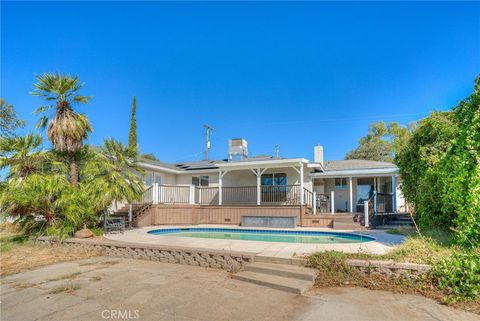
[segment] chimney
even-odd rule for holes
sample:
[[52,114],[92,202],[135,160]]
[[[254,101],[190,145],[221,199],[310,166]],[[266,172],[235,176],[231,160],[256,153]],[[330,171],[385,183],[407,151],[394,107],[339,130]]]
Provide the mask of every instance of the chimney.
[[319,163],[323,165],[324,163],[323,146],[318,144],[314,146],[314,161],[315,163]]

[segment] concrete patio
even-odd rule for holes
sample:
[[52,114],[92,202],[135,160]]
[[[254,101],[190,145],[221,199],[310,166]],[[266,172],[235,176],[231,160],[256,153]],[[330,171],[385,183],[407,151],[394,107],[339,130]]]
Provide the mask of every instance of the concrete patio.
[[[209,321],[238,320],[281,321],[285,320],[314,321],[335,321],[346,320],[369,321],[451,321],[467,321],[480,320],[477,315],[440,305],[433,301],[419,296],[397,294],[358,288],[341,288],[319,289],[301,296],[231,279],[230,275],[222,270],[139,260],[99,257],[90,259],[56,264],[10,276],[1,279],[1,319],[12,321],[48,320],[53,321],[85,321],[114,319],[155,320],[192,320]],[[67,284],[76,285],[69,291],[58,291]],[[127,317],[119,318],[120,313]]]
[[[235,226],[219,225],[196,225],[194,226],[153,226],[133,229],[125,231],[123,234],[109,234],[105,236],[108,239],[121,242],[175,246],[207,249],[216,250],[250,252],[258,256],[290,259],[294,257],[300,257],[308,255],[315,252],[330,251],[332,250],[350,253],[361,253],[384,254],[391,250],[394,245],[399,244],[403,241],[404,237],[399,235],[393,235],[380,231],[342,231],[336,230],[333,232],[346,232],[375,237],[376,241],[360,243],[318,244],[294,243],[270,242],[235,240],[192,238],[190,237],[179,237],[168,235],[160,235],[148,234],[147,232],[156,229],[186,227],[205,227],[228,228],[235,228]],[[300,230],[320,231],[334,231],[330,229],[310,228],[303,228]],[[283,229],[286,230],[298,230],[300,229]]]

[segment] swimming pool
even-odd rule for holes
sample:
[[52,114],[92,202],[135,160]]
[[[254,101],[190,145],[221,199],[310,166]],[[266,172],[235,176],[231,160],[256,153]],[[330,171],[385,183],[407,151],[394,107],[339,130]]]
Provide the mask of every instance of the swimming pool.
[[325,244],[348,243],[362,243],[375,240],[375,238],[368,236],[359,234],[335,232],[317,231],[277,230],[251,229],[231,228],[169,228],[165,229],[152,230],[147,233],[157,235],[163,235],[179,237],[237,240],[250,241],[277,242],[296,243]]

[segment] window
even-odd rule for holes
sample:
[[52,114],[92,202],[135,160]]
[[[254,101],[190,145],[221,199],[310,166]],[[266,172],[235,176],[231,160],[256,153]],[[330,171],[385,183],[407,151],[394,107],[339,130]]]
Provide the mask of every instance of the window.
[[347,185],[347,178],[335,178],[335,188],[338,190],[342,190],[346,189]]
[[162,175],[158,173],[151,172],[147,172],[144,177],[144,182],[147,186],[151,185],[155,183],[160,184],[162,184]]
[[209,186],[209,176],[193,176],[192,179],[192,185],[197,186],[202,186],[206,187]]
[[286,186],[287,184],[287,175],[284,173],[275,173],[273,174],[263,174],[261,177],[261,185],[264,186]]

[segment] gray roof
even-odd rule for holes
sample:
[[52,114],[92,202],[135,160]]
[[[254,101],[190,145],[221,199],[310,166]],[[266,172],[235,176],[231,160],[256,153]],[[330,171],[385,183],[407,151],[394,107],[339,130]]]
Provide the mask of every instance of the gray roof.
[[334,161],[326,161],[324,165],[325,171],[335,171],[346,170],[367,169],[374,169],[393,168],[397,168],[395,164],[389,162],[385,162],[365,160],[338,160]]

